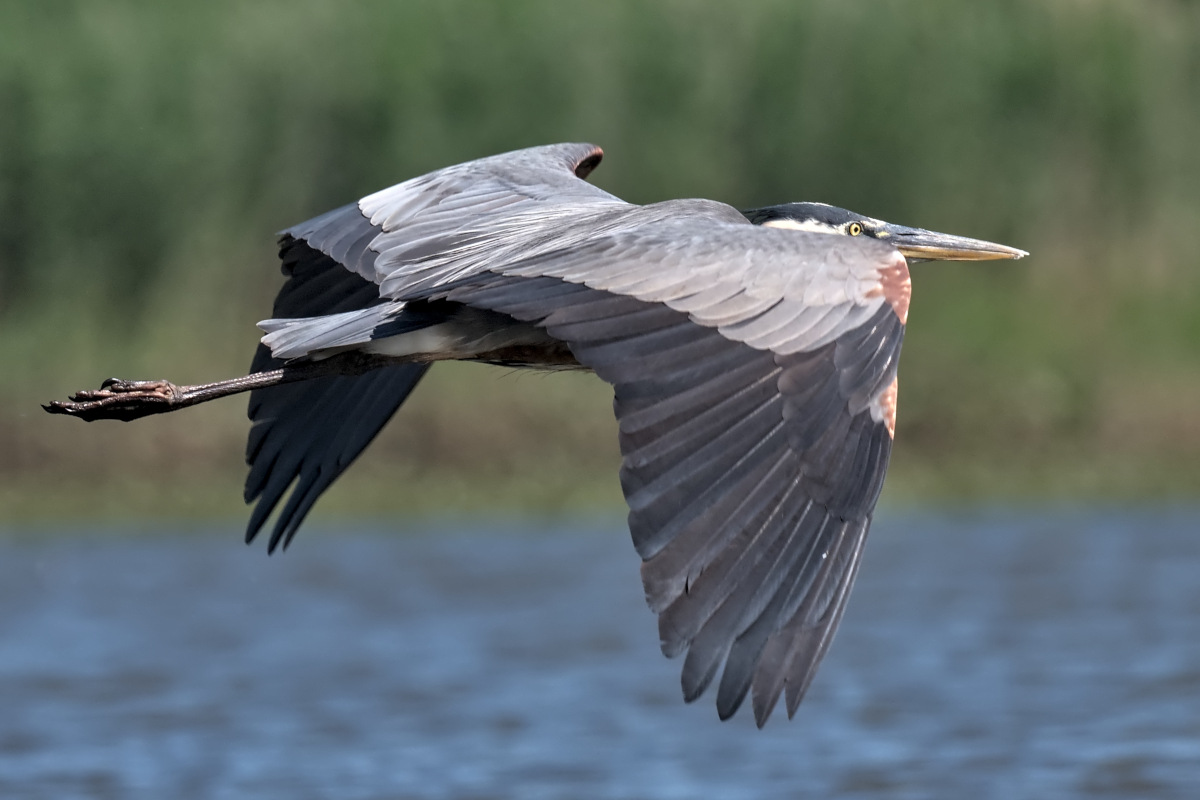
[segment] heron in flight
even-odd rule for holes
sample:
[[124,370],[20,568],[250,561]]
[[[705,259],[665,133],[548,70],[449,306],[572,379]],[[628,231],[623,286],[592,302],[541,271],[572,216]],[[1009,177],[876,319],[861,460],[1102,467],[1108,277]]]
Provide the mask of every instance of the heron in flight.
[[622,463],[620,477],[648,604],[658,616],[662,652],[684,658],[681,685],[689,703],[719,678],[716,702],[722,720],[734,714],[749,693],[759,727],[783,694],[793,716],[842,617],[889,459],[896,421],[897,365],[912,291],[907,260],[1011,260],[1027,253],[997,244],[896,225],[819,203],[791,203],[743,212],[710,200],[676,200],[642,206],[629,204],[585,181],[603,153],[590,144],[561,144],[526,149],[459,164],[398,184],[282,232],[279,250],[285,279],[248,376],[199,386],[113,379],[45,409],[86,419],[132,419],[250,390],[245,500],[255,502],[245,538],[252,541],[282,501],[267,548],[286,547],[315,501],[374,438],[435,361],[453,359],[539,369],[589,369],[613,387]]

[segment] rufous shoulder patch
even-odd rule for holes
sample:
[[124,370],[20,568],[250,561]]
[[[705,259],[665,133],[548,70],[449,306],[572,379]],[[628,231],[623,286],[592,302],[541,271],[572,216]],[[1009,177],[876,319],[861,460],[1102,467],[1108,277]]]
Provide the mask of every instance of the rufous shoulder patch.
[[911,278],[906,259],[901,254],[896,253],[891,263],[878,270],[879,278],[878,287],[868,292],[868,296],[882,296],[892,307],[902,324],[906,324],[912,291]]
[[895,432],[898,394],[898,378],[893,378],[892,382],[882,391],[877,401],[882,413],[883,421],[890,435],[894,439]]

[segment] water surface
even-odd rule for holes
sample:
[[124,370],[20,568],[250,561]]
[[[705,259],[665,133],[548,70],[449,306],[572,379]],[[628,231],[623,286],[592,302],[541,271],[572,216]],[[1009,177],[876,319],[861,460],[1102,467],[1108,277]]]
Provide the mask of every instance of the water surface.
[[719,723],[709,695],[690,707],[680,701],[678,662],[661,658],[653,617],[643,604],[635,556],[622,524],[441,527],[418,531],[306,529],[282,558],[238,545],[238,530],[163,530],[139,537],[58,535],[0,537],[0,798],[655,798],[886,797],[891,798],[1200,797],[1200,512],[1141,510],[1122,513],[887,515],[877,523],[840,633],[795,721],[778,710],[763,732],[755,729],[747,709],[730,723]]

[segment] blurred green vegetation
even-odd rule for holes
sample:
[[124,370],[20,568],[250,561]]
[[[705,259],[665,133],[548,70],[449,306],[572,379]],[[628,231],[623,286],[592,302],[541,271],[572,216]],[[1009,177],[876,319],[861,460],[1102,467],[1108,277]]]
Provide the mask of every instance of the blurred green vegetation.
[[[238,514],[244,404],[234,401],[132,425],[79,423],[42,414],[36,404],[113,375],[198,381],[242,373],[279,282],[272,232],[401,179],[476,156],[552,141],[593,140],[609,155],[592,180],[634,203],[701,195],[743,206],[816,198],[897,222],[1001,241],[1033,252],[1020,264],[919,265],[901,383],[900,427],[887,496],[891,501],[1195,497],[1200,477],[1200,2],[1032,0],[979,4],[953,0],[566,2],[524,0],[171,2],[41,0],[0,4],[0,364],[0,515],[21,519],[51,515]],[[380,513],[398,510],[616,507],[616,453],[607,388],[587,376],[525,376],[486,367],[440,365],[382,438],[318,510]]]

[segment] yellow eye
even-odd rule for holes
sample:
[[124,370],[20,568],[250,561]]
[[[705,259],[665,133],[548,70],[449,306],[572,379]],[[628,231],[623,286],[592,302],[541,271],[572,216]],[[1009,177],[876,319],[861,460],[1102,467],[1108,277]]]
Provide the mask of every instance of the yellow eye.
[[851,222],[847,228],[847,233],[851,236],[860,236],[863,232],[863,226],[857,222]]

